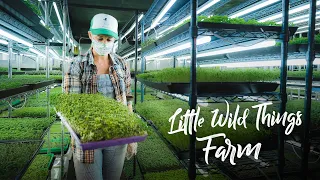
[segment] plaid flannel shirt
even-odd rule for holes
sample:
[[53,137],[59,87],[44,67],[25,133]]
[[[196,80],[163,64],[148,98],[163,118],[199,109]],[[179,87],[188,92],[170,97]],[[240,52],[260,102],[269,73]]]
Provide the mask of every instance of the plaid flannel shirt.
[[[97,93],[97,69],[95,65],[94,66],[94,61],[91,48],[85,55],[81,56],[74,61],[70,66],[69,71],[65,74],[64,83],[64,93],[86,93],[90,94]],[[110,76],[115,92],[115,99],[120,102],[126,105],[130,105],[132,100],[131,89],[131,80],[130,69],[127,63],[119,56],[115,54],[111,53],[110,56],[114,65],[110,65],[109,72]],[[94,163],[94,150],[88,150],[82,151],[82,149],[76,145],[72,138],[71,145],[73,150],[78,159],[83,163]]]

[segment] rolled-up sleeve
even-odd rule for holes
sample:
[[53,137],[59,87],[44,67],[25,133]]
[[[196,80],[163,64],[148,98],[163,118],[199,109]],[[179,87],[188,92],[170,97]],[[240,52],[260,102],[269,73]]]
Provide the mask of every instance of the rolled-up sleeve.
[[72,62],[68,71],[65,75],[64,78],[64,92],[67,93],[82,93],[82,82],[81,80],[82,74],[80,61],[76,60],[77,61]]
[[131,76],[130,67],[128,63],[126,61],[125,63],[125,67],[126,65],[125,71],[125,75],[126,91],[126,95],[128,104],[131,104],[133,99],[132,93],[131,90]]

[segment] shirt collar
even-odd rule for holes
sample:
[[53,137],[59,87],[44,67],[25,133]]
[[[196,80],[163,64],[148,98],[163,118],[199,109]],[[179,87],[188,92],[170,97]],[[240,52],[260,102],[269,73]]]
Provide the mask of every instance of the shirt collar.
[[[92,48],[90,48],[87,53],[88,61],[90,65],[94,65],[94,60],[93,55]],[[118,63],[118,62],[114,54],[115,53],[111,53],[109,54],[113,63],[113,65],[117,65]]]

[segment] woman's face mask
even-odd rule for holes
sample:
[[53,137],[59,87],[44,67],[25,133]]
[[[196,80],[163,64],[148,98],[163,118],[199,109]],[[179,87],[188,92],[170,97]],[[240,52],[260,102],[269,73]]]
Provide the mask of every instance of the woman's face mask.
[[109,42],[105,43],[101,42],[98,41],[93,38],[92,39],[92,46],[97,53],[101,56],[103,56],[111,53],[113,49],[114,42]]

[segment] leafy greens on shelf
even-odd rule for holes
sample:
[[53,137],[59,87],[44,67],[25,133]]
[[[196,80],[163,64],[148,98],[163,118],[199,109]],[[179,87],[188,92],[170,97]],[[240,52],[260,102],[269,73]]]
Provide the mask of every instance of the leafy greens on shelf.
[[[280,75],[280,71],[276,70],[249,69],[227,69],[221,70],[217,68],[197,68],[197,82],[257,82],[274,81],[278,79]],[[137,77],[147,81],[156,82],[179,82],[183,83],[190,82],[190,68],[168,68],[158,71],[154,71],[137,75]]]
[[57,111],[62,113],[63,115],[68,121],[75,132],[79,134],[82,142],[97,141],[104,140],[108,140],[142,135],[146,135],[146,125],[134,114],[129,112],[128,108],[119,102],[113,99],[105,97],[99,94],[61,94],[58,99],[56,106]]

